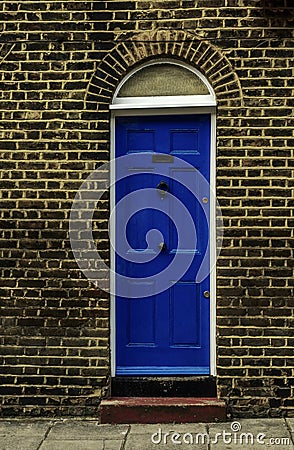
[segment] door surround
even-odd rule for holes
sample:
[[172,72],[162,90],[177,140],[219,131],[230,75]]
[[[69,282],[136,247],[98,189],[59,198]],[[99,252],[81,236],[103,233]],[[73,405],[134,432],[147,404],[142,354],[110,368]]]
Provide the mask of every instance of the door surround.
[[[216,167],[216,100],[214,92],[211,86],[203,75],[196,69],[183,62],[177,60],[163,59],[157,59],[145,63],[129,72],[119,84],[114,94],[112,103],[109,107],[111,112],[110,131],[110,209],[113,210],[115,206],[115,190],[114,186],[115,180],[115,118],[121,116],[172,115],[205,114],[210,114],[211,118],[210,175],[210,185],[212,194],[210,197],[210,231],[209,235],[210,243],[210,261],[212,261],[212,269],[210,275],[210,375],[216,375],[216,270],[215,266],[216,258],[216,218],[215,189]],[[208,88],[209,95],[185,95],[163,96],[141,97],[118,97],[119,92],[122,87],[129,79],[133,75],[138,71],[146,67],[160,63],[161,61],[164,63],[178,65],[194,73]],[[110,300],[110,342],[111,376],[115,378],[116,366],[116,327],[115,304],[115,294],[112,294]],[[111,268],[110,275],[111,292],[115,292],[115,214],[112,214],[112,218],[109,227],[111,240],[114,246],[110,250],[110,264]]]

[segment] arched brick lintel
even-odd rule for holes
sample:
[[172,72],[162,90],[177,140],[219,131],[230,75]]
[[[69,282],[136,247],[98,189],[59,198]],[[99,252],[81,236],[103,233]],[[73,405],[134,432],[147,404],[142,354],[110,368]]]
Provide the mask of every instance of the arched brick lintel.
[[237,108],[243,106],[241,84],[228,59],[221,51],[210,43],[184,31],[175,31],[163,29],[159,29],[155,31],[136,34],[123,42],[119,42],[101,61],[90,81],[85,100],[87,109],[94,110],[103,109],[111,103],[114,92],[118,84],[132,68],[150,59],[161,57],[173,58],[184,61],[197,69],[207,78],[214,90],[219,108]]

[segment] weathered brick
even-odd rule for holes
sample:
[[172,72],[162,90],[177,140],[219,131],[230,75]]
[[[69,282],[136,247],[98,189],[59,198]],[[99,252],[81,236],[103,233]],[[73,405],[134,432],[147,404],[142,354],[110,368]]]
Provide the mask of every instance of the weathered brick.
[[[217,188],[225,224],[225,239],[218,265],[218,389],[228,400],[235,415],[277,415],[294,410],[290,387],[294,385],[289,370],[294,343],[291,334],[293,305],[292,180],[293,176],[292,101],[293,6],[268,3],[261,8],[260,3],[253,0],[243,6],[236,0],[131,1],[87,1],[11,2],[4,0],[1,21],[3,26],[0,68],[2,83],[1,141],[2,176],[1,241],[1,292],[6,316],[0,336],[4,349],[5,365],[0,368],[4,416],[24,413],[41,415],[96,414],[98,398],[92,398],[95,386],[107,387],[109,371],[109,300],[106,293],[93,288],[81,275],[69,249],[68,220],[71,201],[82,180],[96,164],[109,161],[109,104],[117,84],[133,65],[153,56],[175,57],[193,64],[207,76],[216,92],[218,101],[217,124]],[[107,224],[109,213],[106,207],[94,216],[99,225],[95,235],[108,257]],[[272,389],[268,388],[264,378],[272,381]],[[59,401],[51,399],[52,395],[60,396]]]

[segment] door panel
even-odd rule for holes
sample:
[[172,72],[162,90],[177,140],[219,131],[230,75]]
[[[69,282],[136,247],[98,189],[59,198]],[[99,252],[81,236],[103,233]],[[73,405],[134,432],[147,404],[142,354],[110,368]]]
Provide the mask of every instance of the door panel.
[[[201,338],[200,333],[201,328],[200,319],[200,312],[199,291],[199,286],[192,282],[179,282],[170,288],[170,316],[171,324],[170,342],[172,347],[200,347]],[[189,315],[184,313],[189,310]]]
[[[127,117],[116,117],[116,158],[126,155],[150,152],[148,168],[133,164],[131,158],[128,168],[128,176],[118,181],[115,188],[116,203],[122,206],[116,210],[116,243],[119,243],[120,254],[116,254],[115,266],[116,272],[130,278],[127,297],[116,296],[116,375],[209,374],[210,347],[209,340],[210,331],[209,308],[209,301],[202,293],[209,290],[210,283],[209,276],[199,284],[195,282],[196,274],[200,266],[209,241],[208,223],[200,203],[192,192],[179,181],[185,177],[196,192],[200,192],[199,179],[195,174],[198,170],[209,183],[210,151],[210,115],[182,115]],[[170,279],[169,288],[159,294],[160,279],[157,275],[173,262],[174,258],[181,256],[183,262],[190,257],[192,262],[190,266],[179,280]],[[197,234],[197,246],[188,244],[179,237],[174,221],[174,217],[184,231],[188,223],[184,208],[188,210]],[[147,248],[146,236],[150,230],[155,229],[161,233],[157,240],[153,238],[152,244],[148,250],[151,260],[139,263],[131,258]],[[177,157],[195,167],[188,170],[178,166]],[[143,208],[140,201],[146,192],[150,207]],[[159,164],[166,165],[166,175],[158,174],[156,168]],[[136,298],[139,291],[147,293],[144,298]],[[165,247],[158,253],[161,238]],[[140,189],[142,194],[135,196],[130,195]],[[126,233],[126,241],[122,240],[122,233]],[[206,194],[209,202],[209,191]],[[117,158],[117,166],[121,162]]]
[[[129,346],[155,346],[156,344],[155,328],[156,310],[156,296],[147,299],[135,298],[127,302],[128,313],[127,328],[128,339],[127,344]],[[152,290],[152,285],[150,282],[150,290]],[[141,326],[143,322],[145,326]]]

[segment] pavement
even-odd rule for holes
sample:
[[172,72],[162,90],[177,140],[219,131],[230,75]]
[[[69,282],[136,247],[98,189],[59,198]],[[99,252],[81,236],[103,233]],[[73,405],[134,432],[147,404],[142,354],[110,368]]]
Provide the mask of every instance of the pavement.
[[266,449],[294,449],[294,418],[282,419],[237,419],[231,422],[206,424],[200,423],[178,424],[160,424],[144,425],[138,424],[126,425],[100,425],[98,419],[67,419],[58,420],[38,419],[0,419],[0,450],[126,450],[173,449],[177,448],[186,449],[212,450],[235,449],[259,450]]

